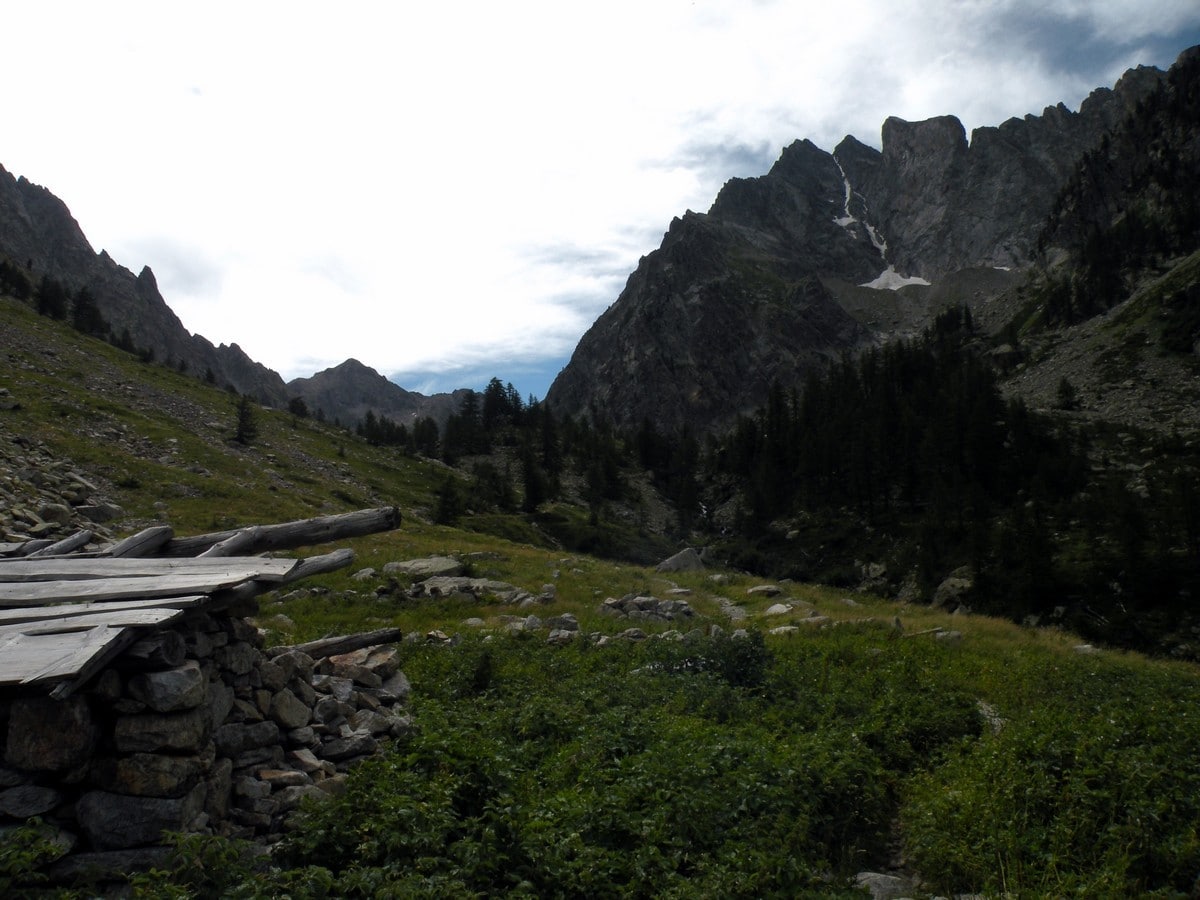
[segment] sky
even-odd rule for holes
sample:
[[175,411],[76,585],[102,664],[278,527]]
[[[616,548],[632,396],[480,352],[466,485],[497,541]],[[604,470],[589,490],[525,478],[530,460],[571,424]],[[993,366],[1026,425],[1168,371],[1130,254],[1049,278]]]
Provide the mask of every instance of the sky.
[[0,8],[4,32],[0,166],[51,190],[67,204],[92,245],[136,273],[149,264],[167,302],[189,330],[217,343],[234,343],[290,381],[355,358],[408,389],[427,394],[499,380],[541,398],[591,323],[616,299],[640,257],[657,248],[673,217],[707,209],[727,179],[765,174],[786,144],[805,137],[829,151],[848,133],[877,148],[883,119],[957,115],[969,130],[1065,103],[1073,111],[1093,88],[1112,85],[1126,69],[1141,64],[1167,68],[1182,49],[1200,43],[1200,4],[1193,0],[773,0],[685,0],[358,2],[121,2],[18,0]]

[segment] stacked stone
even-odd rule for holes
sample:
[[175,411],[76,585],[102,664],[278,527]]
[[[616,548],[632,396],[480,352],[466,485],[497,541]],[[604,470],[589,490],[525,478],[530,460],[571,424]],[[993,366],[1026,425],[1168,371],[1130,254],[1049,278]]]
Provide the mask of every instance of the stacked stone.
[[85,690],[62,701],[42,695],[0,699],[0,739],[5,753],[0,772],[0,827],[38,816],[54,828],[63,845],[79,851],[71,863],[125,864],[154,863],[163,831],[204,832],[270,840],[285,828],[287,818],[306,797],[338,792],[351,765],[379,749],[381,740],[406,734],[413,725],[402,709],[410,691],[394,648],[378,646],[320,660],[286,647],[263,653],[258,632],[246,619],[199,614],[174,629],[161,631],[129,648]]

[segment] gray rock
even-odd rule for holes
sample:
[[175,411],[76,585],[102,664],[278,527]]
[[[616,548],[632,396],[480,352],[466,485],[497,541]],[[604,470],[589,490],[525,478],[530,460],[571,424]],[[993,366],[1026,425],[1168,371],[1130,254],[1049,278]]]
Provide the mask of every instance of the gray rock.
[[936,608],[954,608],[963,603],[967,596],[974,587],[969,568],[964,567],[956,570],[941,582],[933,594],[932,605]]
[[705,567],[698,553],[692,548],[686,548],[659,563],[656,567],[657,572],[682,572],[703,571]]
[[761,596],[771,598],[777,597],[783,593],[782,589],[776,585],[770,584],[763,584],[749,588],[746,592],[748,596]]
[[916,887],[910,880],[899,876],[870,872],[859,872],[855,879],[856,884],[859,889],[870,893],[872,900],[898,900],[915,895]]
[[206,701],[208,683],[197,661],[189,660],[181,666],[161,671],[137,673],[130,678],[127,687],[130,696],[157,712],[169,712],[196,708]]
[[103,850],[123,849],[159,842],[164,831],[184,831],[202,811],[205,791],[204,785],[199,785],[183,797],[171,799],[127,796],[103,791],[94,791],[84,794],[75,806],[79,824],[94,847]]
[[403,704],[408,702],[411,692],[411,684],[403,672],[398,671],[386,680],[380,689],[376,690],[376,696],[385,702],[392,702]]
[[286,688],[275,693],[271,698],[268,713],[269,718],[276,722],[282,729],[289,730],[300,728],[308,724],[311,719],[311,708],[305,704],[291,691]]
[[451,557],[431,557],[427,558],[386,563],[383,570],[387,575],[400,574],[408,575],[418,578],[426,578],[438,576],[456,576],[461,575],[465,568],[463,563]]
[[279,742],[279,728],[274,722],[262,721],[248,724],[232,723],[224,725],[215,731],[214,740],[219,755],[234,757],[248,750],[264,747]]
[[19,819],[25,819],[46,814],[52,810],[62,802],[63,796],[58,790],[48,787],[29,785],[23,785],[0,791],[0,814]]
[[571,613],[565,613],[560,615],[551,617],[545,620],[546,627],[553,629],[558,629],[575,632],[579,630],[579,626],[578,621],[575,615]]
[[61,772],[77,768],[88,761],[99,737],[98,729],[86,697],[76,696],[60,701],[45,697],[22,698],[14,701],[11,708],[5,752],[5,761],[16,768],[33,772],[53,771]]
[[152,713],[118,717],[114,727],[114,743],[118,751],[125,753],[166,751],[189,753],[199,753],[211,735],[211,716],[207,709],[194,709],[183,712],[171,713]]
[[378,748],[378,742],[370,734],[362,733],[353,733],[347,737],[341,738],[335,738],[323,744],[319,753],[325,758],[338,762],[355,757],[367,755],[375,752]]
[[258,650],[249,644],[241,641],[237,641],[216,649],[214,653],[214,658],[220,667],[236,675],[244,675],[250,673],[261,656]]
[[192,790],[205,774],[206,767],[204,758],[194,755],[176,755],[152,753],[134,753],[127,756],[99,761],[93,766],[92,780],[99,788],[126,795],[173,798],[180,797]]

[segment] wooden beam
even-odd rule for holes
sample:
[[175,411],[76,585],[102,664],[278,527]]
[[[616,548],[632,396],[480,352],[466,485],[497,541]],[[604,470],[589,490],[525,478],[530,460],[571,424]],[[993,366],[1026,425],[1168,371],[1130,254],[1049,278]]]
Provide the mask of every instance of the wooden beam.
[[404,632],[398,628],[392,628],[357,634],[324,638],[297,645],[272,648],[268,651],[268,655],[276,655],[293,650],[302,652],[315,659],[319,659],[350,652],[362,648],[399,642],[404,636]]
[[129,537],[119,542],[108,549],[107,554],[113,557],[143,557],[156,555],[159,551],[173,536],[174,532],[169,526],[154,526]]
[[85,529],[48,546],[30,553],[27,558],[37,558],[68,554],[86,545],[94,536],[92,531]]
[[239,531],[231,537],[217,543],[198,555],[198,558],[223,557],[238,555],[244,551],[251,552],[250,548],[261,539],[261,526],[253,526]]
[[307,578],[314,575],[328,573],[348,566],[354,561],[355,553],[346,547],[323,555],[306,558],[300,561],[298,566],[286,575],[282,583],[289,583]]
[[[273,525],[258,526],[258,533],[252,547],[243,547],[241,552],[260,552],[272,550],[292,549],[372,534],[397,528],[401,523],[401,515],[398,507],[382,507]],[[174,557],[194,557],[217,544],[237,536],[241,529],[171,539],[162,549],[162,555]]]

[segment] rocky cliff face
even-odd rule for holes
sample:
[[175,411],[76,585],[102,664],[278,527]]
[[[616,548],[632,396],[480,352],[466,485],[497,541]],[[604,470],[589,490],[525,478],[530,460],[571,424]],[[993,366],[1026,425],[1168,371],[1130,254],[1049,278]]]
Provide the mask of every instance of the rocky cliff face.
[[874,225],[887,238],[888,260],[898,271],[935,280],[950,272],[973,266],[1021,267],[1030,264],[1038,232],[1051,211],[1055,198],[1084,153],[1099,145],[1162,80],[1162,71],[1144,67],[1127,72],[1113,89],[1096,89],[1074,113],[1061,104],[1045,109],[1042,115],[1011,119],[999,126],[975,128],[968,145],[962,124],[953,115],[912,123],[890,117],[882,128],[882,152],[872,159],[871,151],[849,137],[835,152],[855,189],[865,198]]
[[[622,424],[637,424],[647,418],[662,430],[722,420],[732,413],[753,410],[780,373],[802,371],[860,345],[869,333],[838,305],[817,277],[803,276],[804,262],[787,254],[788,243],[777,231],[690,213],[673,223],[660,249],[641,260],[620,298],[589,330],[546,398],[557,410],[572,412],[601,411]],[[791,222],[793,228],[818,227],[838,241],[850,267],[855,256],[850,239],[822,227],[818,220]],[[743,210],[762,198],[754,184],[735,187]],[[786,187],[765,202],[795,200]]]
[[643,259],[618,298],[585,335],[545,399],[556,412],[574,415],[600,413],[625,426],[648,418],[664,429],[686,424],[698,430],[717,428],[762,403],[768,385],[797,386],[813,366],[870,343],[913,334],[950,302],[982,304],[1015,280],[1000,270],[1022,270],[1035,258],[1039,233],[1082,155],[1101,143],[1164,79],[1159,69],[1140,68],[1127,73],[1112,90],[1097,90],[1073,113],[1062,105],[994,127],[976,129],[969,144],[962,124],[951,115],[914,123],[890,117],[883,125],[881,151],[847,136],[831,155],[805,140],[790,145],[766,176],[728,181],[706,215],[691,213],[673,223],[660,248]]
[[44,274],[58,280],[72,293],[85,286],[91,291],[115,336],[127,331],[136,347],[151,349],[159,361],[184,367],[198,376],[211,371],[218,384],[226,384],[269,405],[284,406],[288,395],[280,375],[252,360],[236,345],[217,347],[201,336],[190,334],[161,296],[152,272],[144,267],[138,276],[117,263],[105,252],[95,253],[66,205],[48,190],[0,169],[0,257],[7,257],[14,263],[24,267],[35,285]]

